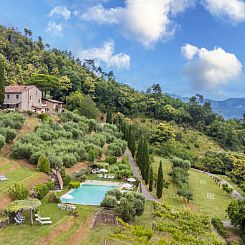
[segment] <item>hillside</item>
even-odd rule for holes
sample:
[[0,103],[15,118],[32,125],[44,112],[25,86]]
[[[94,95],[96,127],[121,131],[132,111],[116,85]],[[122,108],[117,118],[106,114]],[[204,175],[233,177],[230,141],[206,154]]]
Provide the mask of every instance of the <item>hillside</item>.
[[[203,101],[208,102],[210,102],[213,110],[215,113],[219,113],[221,115],[226,119],[231,119],[235,118],[238,119],[242,119],[245,112],[245,98],[230,98],[223,101],[218,101],[206,99]],[[190,98],[188,97],[183,97],[176,95],[171,94],[172,97],[179,99],[184,102],[188,102]]]

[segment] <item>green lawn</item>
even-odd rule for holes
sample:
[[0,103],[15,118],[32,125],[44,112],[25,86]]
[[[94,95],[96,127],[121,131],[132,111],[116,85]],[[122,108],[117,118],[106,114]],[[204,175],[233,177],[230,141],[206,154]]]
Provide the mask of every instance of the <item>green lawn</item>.
[[[208,215],[210,218],[217,217],[226,220],[226,213],[225,211],[231,199],[231,197],[226,193],[214,182],[212,178],[205,174],[192,169],[189,172],[190,176],[189,177],[191,189],[193,193],[193,200],[188,204],[176,195],[177,189],[178,189],[176,185],[172,183],[171,177],[167,175],[171,169],[171,165],[170,160],[159,157],[154,157],[153,169],[155,178],[157,175],[157,171],[159,164],[160,160],[162,160],[163,164],[164,177],[170,184],[168,189],[164,189],[163,194],[162,200],[173,206],[180,208],[191,208],[193,211]],[[210,199],[208,197],[209,194],[211,198],[212,194],[214,195],[214,199]]]
[[[0,183],[0,197],[1,197],[7,194],[9,187],[16,183],[23,184],[30,183],[28,182],[33,181],[35,182],[37,178],[42,176],[44,174],[37,171],[32,170],[26,167],[18,165],[10,160],[8,160],[10,161],[0,167],[0,172],[9,169],[4,175],[8,178],[8,180]],[[0,158],[0,161],[4,159],[6,162],[6,158]],[[12,167],[12,171],[11,169]]]
[[[52,225],[41,226],[37,223],[30,225],[29,220],[24,224],[20,226],[14,225],[13,224],[6,227],[7,228],[0,229],[0,244],[9,244],[7,245],[22,244],[28,245],[41,244],[37,241],[47,236],[59,226],[59,230],[62,232],[56,231],[60,234],[54,234],[51,244],[63,244],[79,229],[80,225],[85,223],[89,216],[89,215],[93,214],[95,208],[90,206],[76,206],[79,213],[79,215],[76,219],[69,215],[67,211],[60,210],[57,206],[57,204],[51,204],[44,200],[40,209],[41,216],[47,216],[51,217]],[[66,230],[62,231],[62,226],[67,224],[68,222],[72,223],[68,230]],[[28,218],[28,214],[28,213],[24,215]]]

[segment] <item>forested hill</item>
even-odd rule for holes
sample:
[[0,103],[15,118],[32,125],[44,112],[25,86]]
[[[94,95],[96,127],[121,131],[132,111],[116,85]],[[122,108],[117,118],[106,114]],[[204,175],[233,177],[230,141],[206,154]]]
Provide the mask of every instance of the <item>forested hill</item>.
[[128,86],[118,83],[115,78],[112,71],[108,72],[104,72],[100,67],[95,67],[93,60],[80,61],[79,59],[75,59],[71,52],[50,49],[49,44],[44,44],[40,36],[36,41],[32,37],[32,30],[25,29],[22,34],[13,28],[6,28],[0,25],[0,58],[3,64],[5,70],[6,84],[34,84],[44,91],[44,96],[49,96],[67,102],[67,106],[70,110],[79,109],[84,97],[90,97],[95,101],[97,106],[100,111],[105,112],[109,110],[113,112],[120,112],[130,117],[145,117],[168,121],[187,127],[193,127],[216,139],[222,147],[240,151],[244,150],[245,138],[244,122],[241,120],[226,121],[220,116],[213,113],[210,103],[203,103],[201,106],[199,102],[203,100],[202,96],[198,95],[191,98],[187,104],[168,95],[163,93],[159,84],[154,84],[145,92],[139,92]]
[[[206,99],[203,100],[206,102],[210,102],[212,107],[213,111],[220,114],[226,119],[234,119],[232,118],[242,119],[245,112],[245,98],[230,98],[222,101],[218,101]],[[190,98],[186,97],[182,97],[177,95],[169,95],[175,98],[177,98],[184,102],[188,102]]]

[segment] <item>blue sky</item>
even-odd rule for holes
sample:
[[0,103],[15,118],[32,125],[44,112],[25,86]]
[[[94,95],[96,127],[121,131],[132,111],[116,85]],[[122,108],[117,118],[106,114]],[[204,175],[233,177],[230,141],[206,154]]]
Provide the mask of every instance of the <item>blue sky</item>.
[[201,93],[207,98],[220,100],[232,97],[245,97],[245,81],[244,77],[245,51],[244,47],[245,39],[245,4],[243,0],[124,0],[0,0],[0,24],[17,27],[20,32],[25,28],[30,28],[33,32],[33,37],[42,36],[45,42],[56,48],[71,50],[77,58],[93,58],[107,71],[113,70],[119,82],[127,83],[139,90],[145,90],[154,83],[160,83],[164,92],[185,96]]

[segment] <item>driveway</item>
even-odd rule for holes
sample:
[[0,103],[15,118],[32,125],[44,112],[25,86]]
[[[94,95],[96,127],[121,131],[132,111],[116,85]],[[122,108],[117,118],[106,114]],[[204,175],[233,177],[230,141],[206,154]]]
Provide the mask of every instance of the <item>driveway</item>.
[[160,202],[160,200],[151,195],[151,194],[148,190],[142,179],[142,177],[140,173],[140,171],[131,153],[129,149],[127,148],[124,154],[124,155],[128,157],[130,166],[131,166],[132,171],[135,177],[139,179],[141,181],[140,186],[141,193],[145,196],[146,200],[154,201],[156,202]]

